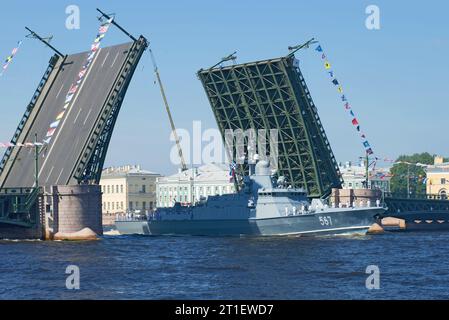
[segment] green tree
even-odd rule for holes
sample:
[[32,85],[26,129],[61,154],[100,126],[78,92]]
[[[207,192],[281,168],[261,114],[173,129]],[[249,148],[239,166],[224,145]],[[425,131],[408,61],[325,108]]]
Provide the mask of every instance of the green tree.
[[392,177],[390,182],[391,184],[391,191],[394,193],[407,194],[407,181],[409,178],[410,190],[410,195],[421,194],[426,194],[426,186],[424,182],[426,175],[424,168],[421,166],[413,165],[418,163],[425,164],[434,164],[434,156],[426,152],[424,153],[418,153],[411,155],[403,155],[399,156],[396,162],[407,162],[411,164],[399,163],[395,163],[390,170]]

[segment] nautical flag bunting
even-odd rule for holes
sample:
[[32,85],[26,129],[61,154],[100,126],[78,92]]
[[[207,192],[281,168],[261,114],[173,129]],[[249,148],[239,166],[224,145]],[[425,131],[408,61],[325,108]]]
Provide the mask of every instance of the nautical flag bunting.
[[49,144],[64,117],[66,110],[69,109],[73,99],[82,86],[82,83],[86,76],[88,72],[88,70],[94,59],[94,58],[100,47],[101,40],[105,37],[105,34],[108,30],[112,21],[112,17],[100,26],[99,31],[93,42],[91,46],[90,52],[87,54],[86,59],[81,69],[78,73],[78,77],[69,89],[66,95],[64,105],[60,113],[56,116],[56,120],[49,125],[49,130],[47,131],[46,138],[43,142],[45,144]]
[[347,110],[350,115],[352,119],[352,123],[355,128],[359,133],[362,140],[363,145],[367,154],[369,155],[373,154],[373,150],[369,143],[366,139],[366,135],[361,130],[358,119],[356,118],[355,114],[352,109],[345,94],[343,94],[343,88],[340,81],[336,78],[333,70],[329,61],[327,60],[328,56],[324,51],[322,46],[323,45],[319,44],[315,49],[320,55],[322,60],[325,60],[324,65],[327,72],[331,79],[331,83],[335,86],[337,86],[337,90],[340,95],[341,99],[344,104],[345,110]]
[[23,41],[18,41],[17,46],[14,48],[13,49],[11,53],[5,60],[0,73],[0,78],[4,74],[9,66],[13,60],[19,49],[22,44]]

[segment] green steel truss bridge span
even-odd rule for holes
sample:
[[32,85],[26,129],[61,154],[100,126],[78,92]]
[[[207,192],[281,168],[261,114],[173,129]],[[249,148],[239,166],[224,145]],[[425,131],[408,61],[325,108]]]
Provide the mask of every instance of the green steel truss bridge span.
[[[201,69],[197,74],[204,87],[224,142],[226,138],[226,130],[267,130],[276,129],[278,133],[278,175],[284,176],[289,184],[295,187],[303,187],[308,193],[310,197],[325,197],[329,195],[332,189],[341,187],[342,181],[338,166],[310,93],[300,69],[296,64],[294,54],[284,57],[222,67],[218,65],[208,69]],[[236,173],[240,176],[248,174],[248,164],[238,164]],[[235,147],[234,150],[226,150],[233,159],[236,152]]]

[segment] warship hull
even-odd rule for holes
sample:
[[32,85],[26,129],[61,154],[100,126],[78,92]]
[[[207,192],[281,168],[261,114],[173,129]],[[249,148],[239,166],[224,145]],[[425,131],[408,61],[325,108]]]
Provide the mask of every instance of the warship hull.
[[384,208],[374,208],[370,209],[364,208],[363,210],[359,209],[352,209],[336,212],[327,212],[270,218],[224,219],[158,220],[150,220],[146,221],[138,220],[119,220],[115,222],[116,227],[120,234],[162,235],[183,235],[206,236],[269,236],[298,235],[317,235],[351,233],[366,233],[373,223],[375,223],[378,216],[384,212]]

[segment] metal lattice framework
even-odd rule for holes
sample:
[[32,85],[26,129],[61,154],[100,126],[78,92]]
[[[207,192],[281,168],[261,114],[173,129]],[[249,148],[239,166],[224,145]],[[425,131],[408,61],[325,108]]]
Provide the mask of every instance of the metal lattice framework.
[[[290,185],[297,187],[303,187],[308,193],[310,197],[324,197],[330,194],[332,188],[340,188],[342,182],[338,166],[318,115],[317,110],[300,70],[295,64],[295,59],[293,55],[285,57],[223,67],[217,67],[199,71],[198,75],[204,87],[223,138],[225,141],[225,130],[230,129],[234,130],[263,129],[267,130],[278,129],[278,174],[285,176]],[[237,171],[239,175],[248,175],[248,168],[244,165],[239,165]]]

